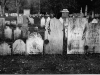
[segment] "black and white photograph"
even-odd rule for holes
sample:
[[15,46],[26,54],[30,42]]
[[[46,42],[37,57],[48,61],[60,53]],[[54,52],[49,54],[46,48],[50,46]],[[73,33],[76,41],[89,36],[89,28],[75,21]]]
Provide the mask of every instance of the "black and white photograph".
[[100,0],[0,0],[0,74],[100,74]]

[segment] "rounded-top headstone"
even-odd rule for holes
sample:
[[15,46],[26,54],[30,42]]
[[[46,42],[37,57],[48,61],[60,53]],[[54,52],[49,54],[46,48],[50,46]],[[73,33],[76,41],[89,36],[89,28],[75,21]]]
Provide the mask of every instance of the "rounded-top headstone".
[[16,40],[13,44],[13,54],[24,54],[25,52],[25,46],[26,46],[23,40],[20,39]]
[[33,34],[32,32],[27,40],[26,44],[27,48],[27,54],[36,54],[44,52],[43,51],[43,40],[40,34],[39,34],[35,32]]

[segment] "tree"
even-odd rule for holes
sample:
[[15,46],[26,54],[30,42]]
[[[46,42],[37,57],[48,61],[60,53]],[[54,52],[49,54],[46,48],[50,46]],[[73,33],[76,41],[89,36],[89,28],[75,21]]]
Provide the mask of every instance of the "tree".
[[30,6],[31,12],[31,13],[35,13],[33,14],[38,13],[40,12],[40,0],[28,0]]
[[27,0],[0,0],[1,5],[3,13],[4,16],[5,12],[5,9],[10,12],[17,12],[19,16],[19,14],[20,10],[22,12],[24,8],[28,8],[29,6]]
[[5,8],[7,4],[9,4],[10,1],[8,0],[0,0],[2,11],[4,17],[5,13]]
[[29,7],[27,1],[28,0],[10,0],[9,4],[7,4],[8,10],[10,12],[17,12],[18,16],[19,14],[19,12],[23,12],[23,9]]
[[94,0],[96,1],[92,1],[92,9],[93,11],[94,9],[95,13],[100,13],[100,0]]
[[73,12],[77,11],[78,5],[76,1],[77,0],[41,0],[41,11],[45,10],[43,9],[50,11],[48,12],[53,11],[55,13],[57,13],[63,9],[66,8],[71,12],[75,11]]
[[19,16],[19,11],[25,9],[23,8],[28,8],[29,6],[27,2],[27,0],[16,0],[17,13]]

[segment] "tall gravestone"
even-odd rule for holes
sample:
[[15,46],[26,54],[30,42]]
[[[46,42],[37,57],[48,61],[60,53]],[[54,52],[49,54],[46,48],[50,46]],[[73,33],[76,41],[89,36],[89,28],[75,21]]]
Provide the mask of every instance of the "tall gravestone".
[[84,44],[88,45],[89,49],[87,50],[90,52],[100,53],[100,49],[99,51],[100,47],[100,28],[99,23],[97,19],[92,19],[94,20],[90,23],[89,24],[87,28],[86,39],[86,43]]
[[88,24],[88,20],[85,18],[70,18],[69,20],[68,31],[68,35],[67,33],[68,37],[68,41],[66,42],[68,42],[67,47],[67,54],[83,54],[84,53],[84,49],[85,37],[84,39],[86,31],[85,29]]
[[[50,23],[47,23],[45,29],[46,29],[45,34],[45,51],[43,51],[47,54],[62,54],[63,52],[63,26],[61,22],[57,19],[56,18],[52,18],[50,21]],[[46,43],[46,40],[49,40],[49,43]]]
[[24,9],[24,15],[29,16],[30,14],[30,9]]
[[23,23],[21,28],[22,32],[22,37],[25,39],[29,38],[28,37],[28,21],[27,16],[24,15],[23,18]]

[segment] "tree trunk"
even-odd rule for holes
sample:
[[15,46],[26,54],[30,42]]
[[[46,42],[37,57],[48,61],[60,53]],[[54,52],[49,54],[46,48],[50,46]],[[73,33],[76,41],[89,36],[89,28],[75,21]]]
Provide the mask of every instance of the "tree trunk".
[[2,9],[2,14],[4,17],[5,13],[5,5]]
[[19,17],[19,6],[17,6],[17,13]]
[[16,0],[17,11],[18,17],[19,15],[19,5],[18,0]]

